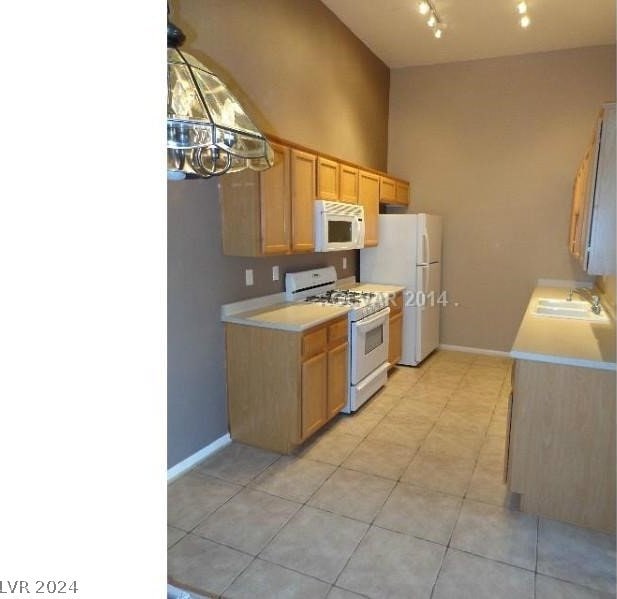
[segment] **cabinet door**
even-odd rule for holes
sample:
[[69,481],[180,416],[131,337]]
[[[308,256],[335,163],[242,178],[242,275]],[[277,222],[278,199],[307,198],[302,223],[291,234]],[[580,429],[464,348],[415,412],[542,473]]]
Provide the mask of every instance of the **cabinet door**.
[[303,362],[301,375],[302,379],[301,386],[302,390],[301,397],[301,436],[302,440],[307,438],[321,427],[327,420],[326,406],[327,402],[327,352],[322,352]]
[[328,351],[328,380],[327,403],[327,418],[329,419],[337,415],[345,405],[347,400],[348,386],[347,367],[348,363],[347,359],[348,355],[348,342],[344,343]]
[[317,193],[319,199],[338,201],[340,196],[339,193],[339,163],[323,157],[319,157],[317,171]]
[[394,180],[384,176],[380,176],[380,202],[385,203],[394,203],[396,200],[396,189]]
[[291,247],[293,252],[312,252],[314,248],[313,228],[314,214],[314,201],[316,197],[316,156],[312,154],[298,150],[292,149],[290,154],[291,166],[291,200],[292,216]]
[[349,165],[341,164],[340,167],[340,201],[355,204],[358,202],[358,169]]
[[401,357],[402,353],[402,320],[403,314],[400,312],[390,316],[389,322],[389,345],[388,360],[392,366],[397,364]]
[[405,182],[401,181],[395,181],[395,200],[397,204],[403,205],[407,206],[409,202],[409,184]]
[[569,243],[568,247],[570,252],[574,257],[579,258],[580,256],[580,241],[581,219],[581,210],[582,194],[581,190],[582,172],[582,164],[577,171],[573,186],[570,222]]
[[263,254],[268,255],[289,253],[290,249],[291,209],[291,199],[289,175],[289,148],[277,144],[271,143],[274,154],[274,166],[260,173],[261,242],[261,249]]
[[579,202],[580,212],[576,228],[576,234],[574,248],[574,254],[581,262],[584,269],[585,267],[587,248],[587,242],[589,235],[589,230],[591,201],[590,194],[592,193],[593,183],[590,176],[591,162],[593,158],[593,147],[590,147],[587,151],[581,165],[580,196]]
[[378,245],[379,197],[379,175],[374,174],[366,171],[360,171],[359,176],[358,203],[364,207],[365,229],[365,247],[370,247]]
[[589,218],[585,248],[589,248],[589,252],[585,254],[583,266],[587,273],[593,275],[616,275],[616,211],[616,129],[615,104],[604,107],[599,136],[599,144],[596,144],[597,155],[592,154],[592,160],[595,159],[596,168],[590,171],[590,179],[594,180],[594,185],[589,185],[590,206],[588,210]]

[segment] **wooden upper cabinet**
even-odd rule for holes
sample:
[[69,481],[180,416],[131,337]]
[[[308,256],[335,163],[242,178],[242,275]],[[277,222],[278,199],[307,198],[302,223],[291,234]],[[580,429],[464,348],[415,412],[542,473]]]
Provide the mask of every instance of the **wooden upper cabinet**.
[[380,176],[380,202],[385,203],[394,203],[396,200],[396,184],[395,180],[384,176]]
[[409,183],[405,181],[395,179],[385,176],[380,176],[380,203],[407,206],[409,202]]
[[397,180],[395,183],[395,203],[398,204],[407,206],[409,202],[409,183],[402,181]]
[[365,247],[372,247],[378,245],[378,229],[380,182],[380,176],[370,172],[360,170],[358,177],[358,203],[364,207],[365,231]]
[[586,189],[588,177],[588,173],[589,151],[588,151],[576,174],[573,189],[573,194],[570,225],[569,248],[573,256],[580,260],[582,255],[582,248],[583,242],[582,235],[586,209]]
[[221,208],[221,220],[223,253],[227,255],[240,256],[261,256],[260,223],[260,178],[258,172],[246,170],[218,177],[219,196]]
[[316,166],[317,160],[316,155],[292,148],[290,152],[291,194],[291,248],[293,252],[314,252],[313,224],[314,220],[314,201],[316,197]]
[[[224,175],[218,179],[223,249],[224,255],[253,257],[314,252],[314,200],[319,199],[361,204],[365,214],[365,247],[378,245],[378,216],[380,203],[407,205],[409,190],[407,182],[322,156],[303,147],[278,139],[270,141],[274,154],[274,164],[270,169],[258,172],[249,169]],[[578,240],[584,239],[582,232],[588,225],[582,221],[577,221]]]
[[271,144],[274,154],[274,166],[267,170],[260,172],[261,245],[261,250],[264,255],[288,253],[290,249],[291,231],[291,217],[290,174],[290,151],[287,147],[276,144]]
[[587,149],[574,181],[569,236],[569,249],[573,256],[578,259],[586,273],[594,275],[614,275],[616,271],[616,190],[615,107],[615,103],[606,103],[603,108],[597,123],[592,142]]
[[339,189],[340,183],[340,176],[339,163],[321,156],[318,157],[317,174],[317,197],[320,199],[338,201],[340,197]]
[[344,164],[340,164],[339,172],[340,176],[340,194],[339,198],[341,202],[354,203],[354,204],[358,203],[358,196],[359,174],[358,168]]

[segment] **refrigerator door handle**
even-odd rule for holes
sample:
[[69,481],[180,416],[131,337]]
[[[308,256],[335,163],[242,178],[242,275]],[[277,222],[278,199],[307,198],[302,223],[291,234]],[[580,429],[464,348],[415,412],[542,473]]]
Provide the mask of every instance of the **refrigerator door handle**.
[[413,304],[418,310],[422,310],[422,297],[424,293],[424,274],[425,268],[419,265],[416,269],[416,288],[414,294],[413,300]]
[[429,238],[425,229],[422,233],[422,255],[420,259],[420,264],[429,264],[430,251]]

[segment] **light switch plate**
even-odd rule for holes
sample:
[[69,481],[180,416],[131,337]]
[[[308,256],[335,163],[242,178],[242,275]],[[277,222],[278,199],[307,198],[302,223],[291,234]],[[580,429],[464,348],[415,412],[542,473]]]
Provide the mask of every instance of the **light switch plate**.
[[245,280],[246,286],[251,286],[254,284],[253,271],[252,269],[246,269],[245,272]]
[[347,269],[347,259],[348,258],[344,257],[342,259],[342,266],[343,270]]
[[278,281],[279,279],[279,266],[277,265],[273,266],[272,267],[272,280],[274,281]]

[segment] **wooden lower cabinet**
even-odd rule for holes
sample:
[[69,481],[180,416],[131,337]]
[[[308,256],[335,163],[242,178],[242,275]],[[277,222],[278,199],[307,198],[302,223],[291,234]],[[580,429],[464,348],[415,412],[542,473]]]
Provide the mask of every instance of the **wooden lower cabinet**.
[[306,439],[324,425],[328,418],[327,402],[323,400],[327,397],[328,358],[326,352],[323,351],[317,355],[310,358],[302,363],[301,388],[301,438]]
[[328,361],[327,368],[329,380],[328,379],[327,402],[327,419],[333,418],[340,412],[347,402],[348,390],[348,379],[347,375],[348,363],[348,343],[346,341],[328,351]]
[[390,302],[389,331],[389,345],[388,360],[392,366],[396,365],[400,360],[402,355],[402,326],[403,314],[402,310],[403,302],[403,296],[401,291],[395,295],[394,300]]
[[615,372],[611,371],[516,359],[514,367],[513,388],[507,426],[506,466],[505,473],[509,490],[521,495],[521,511],[535,514],[606,532],[615,533]]
[[230,433],[233,440],[282,453],[288,453],[312,435],[338,413],[347,400],[348,369],[347,316],[328,322],[303,333],[226,323],[227,382]]

